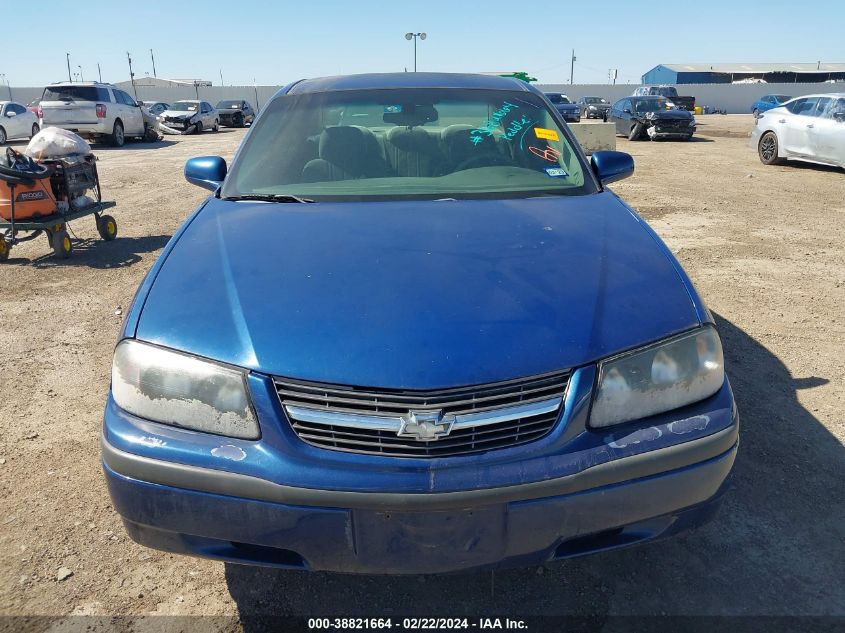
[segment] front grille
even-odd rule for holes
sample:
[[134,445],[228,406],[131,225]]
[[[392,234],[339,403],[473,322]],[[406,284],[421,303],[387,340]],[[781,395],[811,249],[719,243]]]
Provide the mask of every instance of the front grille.
[[[472,454],[524,444],[541,438],[550,432],[556,423],[563,408],[563,400],[570,376],[569,372],[556,372],[540,376],[470,387],[424,391],[402,390],[379,390],[293,381],[277,378],[274,383],[293,430],[306,443],[330,450],[415,458],[440,457]],[[473,419],[493,416],[523,405],[528,408],[537,403],[555,403],[554,410],[494,423],[465,423],[459,429],[457,423],[447,436],[429,440],[398,436],[400,419],[412,412],[442,411],[443,416],[467,416],[474,413]],[[396,428],[360,428],[348,422],[348,418],[361,418],[396,422]],[[329,413],[328,421],[316,422],[297,418],[297,409],[303,407],[313,413]],[[345,416],[340,423],[329,423],[335,414]]]
[[658,129],[663,130],[688,130],[690,126],[688,120],[682,119],[668,119],[666,120],[658,120],[655,124]]

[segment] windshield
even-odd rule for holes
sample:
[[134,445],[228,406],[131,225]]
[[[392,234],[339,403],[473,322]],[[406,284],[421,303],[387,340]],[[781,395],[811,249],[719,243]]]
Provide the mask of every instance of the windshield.
[[677,93],[676,89],[671,87],[659,87],[661,88],[656,88],[652,90],[651,95],[658,95],[666,97],[676,97]]
[[171,110],[176,111],[187,111],[192,112],[198,109],[198,102],[181,101],[177,101],[171,106]]
[[643,113],[648,112],[652,112],[664,110],[666,109],[666,99],[653,99],[632,99],[635,112]]
[[94,86],[52,86],[45,88],[44,92],[42,96],[42,101],[110,101],[108,90]]
[[222,197],[280,194],[322,200],[469,198],[523,197],[541,195],[582,195],[597,190],[581,159],[541,98],[529,92],[456,89],[392,89],[312,93],[279,97],[269,105],[244,144],[223,187]]
[[585,102],[588,104],[597,104],[608,103],[605,99],[597,97],[585,97]]
[[226,100],[224,101],[220,101],[216,106],[217,109],[240,108],[242,102],[234,100]]
[[783,103],[790,100],[791,98],[790,96],[784,95],[773,95],[774,98],[777,103]]

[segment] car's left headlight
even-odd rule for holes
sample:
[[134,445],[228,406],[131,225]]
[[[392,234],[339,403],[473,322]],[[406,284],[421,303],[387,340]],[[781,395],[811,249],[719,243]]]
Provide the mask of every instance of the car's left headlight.
[[115,349],[112,372],[112,395],[118,406],[135,415],[152,421],[210,433],[246,439],[257,439],[260,435],[259,427],[248,395],[245,374],[242,370],[133,340],[124,340]]
[[608,359],[600,363],[598,385],[588,424],[592,427],[607,427],[665,412],[705,399],[718,391],[724,382],[724,363],[721,343],[715,328],[707,326],[648,347]]

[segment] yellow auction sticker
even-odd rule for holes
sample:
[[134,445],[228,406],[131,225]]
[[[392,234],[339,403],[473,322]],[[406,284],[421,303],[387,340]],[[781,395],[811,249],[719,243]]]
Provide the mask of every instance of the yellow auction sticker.
[[558,133],[554,130],[550,129],[539,128],[535,127],[534,130],[537,138],[555,141],[558,141],[559,139]]

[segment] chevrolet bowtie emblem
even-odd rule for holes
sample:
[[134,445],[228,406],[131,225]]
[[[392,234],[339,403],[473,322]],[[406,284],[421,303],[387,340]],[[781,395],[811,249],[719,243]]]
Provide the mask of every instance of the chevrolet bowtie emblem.
[[449,434],[455,419],[454,415],[444,415],[442,410],[433,410],[417,411],[411,410],[401,418],[401,425],[397,435],[401,437],[407,437],[422,441],[429,441],[436,440]]

